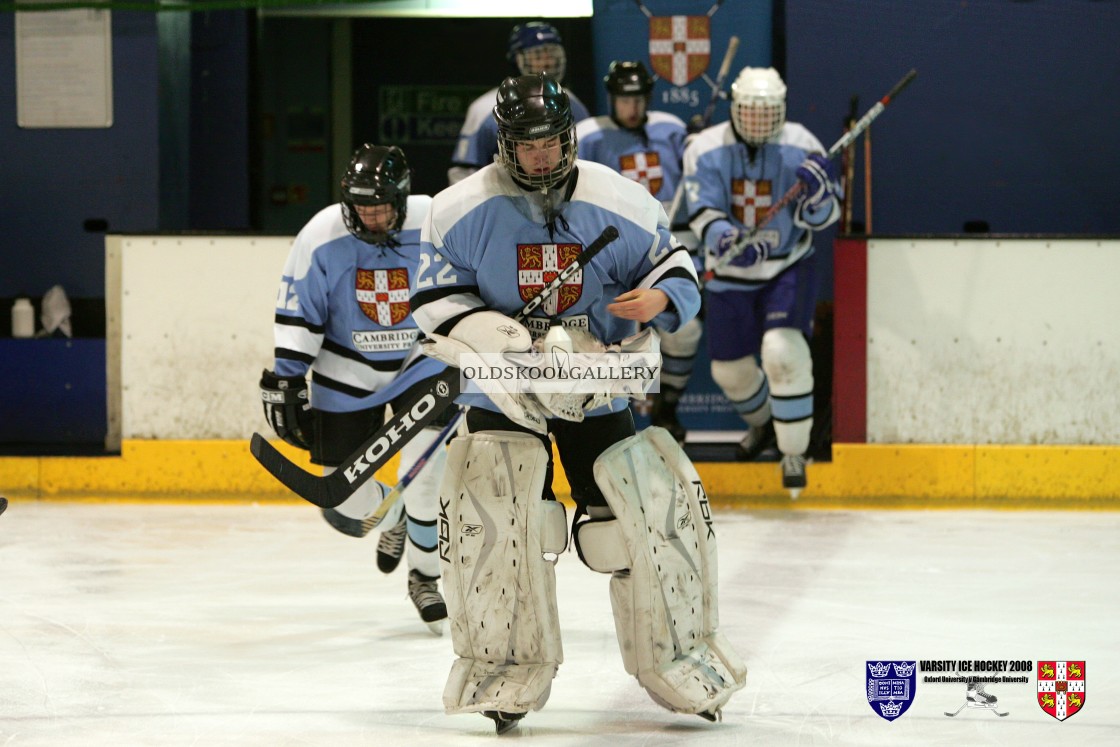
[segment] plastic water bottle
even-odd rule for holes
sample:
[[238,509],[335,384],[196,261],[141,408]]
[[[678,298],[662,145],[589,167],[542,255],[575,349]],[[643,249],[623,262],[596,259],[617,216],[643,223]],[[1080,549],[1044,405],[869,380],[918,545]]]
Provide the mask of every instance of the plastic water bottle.
[[11,316],[12,320],[12,338],[30,338],[34,336],[35,327],[34,320],[34,309],[29,298],[17,298],[13,304]]

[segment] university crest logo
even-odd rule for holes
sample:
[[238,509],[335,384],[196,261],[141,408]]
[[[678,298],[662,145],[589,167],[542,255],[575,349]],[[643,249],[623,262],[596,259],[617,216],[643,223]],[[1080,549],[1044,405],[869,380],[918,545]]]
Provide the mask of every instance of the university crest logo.
[[773,184],[771,180],[761,179],[756,182],[742,179],[733,179],[731,185],[731,204],[733,216],[749,229],[754,227],[762,222],[773,204]]
[[1037,699],[1042,710],[1055,719],[1063,721],[1081,710],[1084,706],[1086,694],[1085,661],[1039,661],[1037,668]]
[[356,298],[360,308],[368,318],[384,327],[391,327],[403,321],[410,314],[408,268],[393,268],[391,269],[358,269],[356,276]]
[[[552,281],[582,253],[581,244],[517,244],[518,282],[520,296],[523,301],[527,302],[536,296],[544,285]],[[581,267],[551,295],[542,304],[541,309],[549,316],[553,316],[566,310],[578,301],[582,293],[582,278],[583,270]]]
[[893,721],[903,714],[912,704],[915,692],[917,677],[917,661],[867,661],[866,686],[867,699],[873,711],[888,721]]
[[622,175],[645,186],[655,197],[662,187],[664,174],[660,161],[660,155],[655,151],[633,153],[621,156],[619,160],[619,170]]
[[710,16],[655,16],[649,15],[649,50],[651,67],[656,74],[676,86],[684,86],[703,75],[708,66],[711,52],[710,29]]

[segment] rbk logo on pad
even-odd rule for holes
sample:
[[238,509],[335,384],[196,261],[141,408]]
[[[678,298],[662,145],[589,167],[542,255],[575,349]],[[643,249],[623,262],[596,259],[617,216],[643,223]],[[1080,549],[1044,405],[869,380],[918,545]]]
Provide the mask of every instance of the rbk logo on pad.
[[[554,280],[560,272],[573,263],[582,251],[582,246],[576,243],[564,244],[517,244],[517,252],[519,293],[522,300],[527,302],[534,298],[546,284]],[[543,302],[541,308],[549,317],[563,312],[577,302],[582,293],[583,268],[577,271]]]
[[1086,665],[1085,661],[1051,661],[1038,661],[1037,674],[1037,699],[1042,710],[1055,719],[1063,721],[1081,710],[1085,704],[1086,690],[1085,671]]
[[408,268],[393,268],[391,269],[358,269],[356,273],[356,296],[359,306],[368,318],[384,327],[391,327],[403,321],[410,314]]
[[866,661],[866,692],[868,701],[873,711],[888,721],[893,721],[903,714],[912,704],[915,692],[917,677],[917,660],[913,661]]

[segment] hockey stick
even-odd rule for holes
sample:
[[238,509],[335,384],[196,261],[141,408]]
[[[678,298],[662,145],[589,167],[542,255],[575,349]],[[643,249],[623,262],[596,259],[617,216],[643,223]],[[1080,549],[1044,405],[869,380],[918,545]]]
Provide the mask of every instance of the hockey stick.
[[374,512],[362,522],[362,530],[366,533],[380,525],[392,507],[408,487],[433,457],[435,453],[449,442],[465,411],[461,406],[438,435],[419,457],[410,469],[384,497]]
[[869,126],[864,133],[864,202],[865,224],[865,234],[869,236],[872,234],[872,169],[871,130]]
[[[850,145],[842,151],[842,172],[844,176],[844,188],[845,192],[842,202],[842,211],[840,223],[840,232],[846,234],[851,232],[853,208],[853,199],[855,172],[855,160],[854,147]],[[844,132],[848,131],[858,118],[858,95],[853,95],[850,100],[849,112],[844,121]]]
[[[730,67],[739,45],[739,38],[733,35],[729,38],[729,43],[712,89],[711,97],[696,127],[696,132],[705,129],[709,124],[718,101],[721,97],[723,85],[729,73]],[[684,191],[684,177],[682,169],[681,178],[677,185],[670,207],[669,218],[671,227],[683,201]]]
[[[749,232],[742,236],[721,256],[712,269],[704,273],[705,282],[710,281],[717,271],[721,270],[746,250],[756,238],[761,229],[771,221],[779,212],[799,195],[805,187],[799,179],[782,197],[778,202],[771,206],[765,215]],[[826,157],[832,159],[866,130],[885,108],[917,75],[916,70],[911,69],[902,79],[838,140],[827,150]]]
[[[322,508],[335,508],[348,498],[410,440],[440,415],[459,395],[461,386],[459,369],[450,366],[434,377],[430,386],[407,402],[374,434],[328,475],[322,476],[305,471],[286,457],[259,433],[253,433],[250,445],[251,453],[265,469],[288,488],[309,502]],[[533,312],[576,272],[585,266],[607,245],[620,235],[614,226],[607,226],[593,242],[526,304],[514,318],[520,321]]]

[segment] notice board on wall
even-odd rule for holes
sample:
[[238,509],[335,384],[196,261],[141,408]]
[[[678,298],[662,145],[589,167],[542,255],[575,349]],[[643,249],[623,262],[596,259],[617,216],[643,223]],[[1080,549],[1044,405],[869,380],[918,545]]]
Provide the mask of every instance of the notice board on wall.
[[109,128],[113,121],[111,15],[109,10],[81,9],[64,11],[20,11],[15,14],[15,32],[17,107],[17,125],[23,128]]

